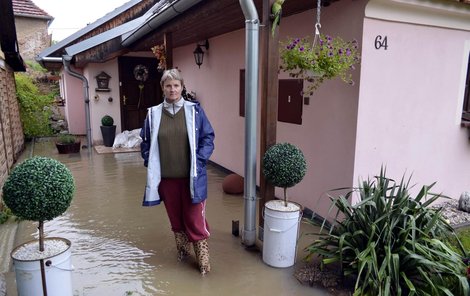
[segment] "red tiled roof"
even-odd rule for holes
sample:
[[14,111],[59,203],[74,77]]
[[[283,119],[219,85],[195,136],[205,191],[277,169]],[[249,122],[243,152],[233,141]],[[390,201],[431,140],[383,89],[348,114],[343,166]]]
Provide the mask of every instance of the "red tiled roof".
[[54,18],[51,16],[46,12],[34,4],[33,1],[29,0],[12,0],[13,6],[14,15],[18,15],[36,18],[50,19]]

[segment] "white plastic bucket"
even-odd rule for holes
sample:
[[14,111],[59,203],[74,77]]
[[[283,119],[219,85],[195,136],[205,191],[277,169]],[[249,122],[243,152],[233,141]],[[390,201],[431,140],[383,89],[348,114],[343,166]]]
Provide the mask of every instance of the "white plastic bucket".
[[[63,238],[52,237],[44,239],[45,241],[58,240],[62,241],[67,245],[67,249],[55,255],[44,258],[44,265],[46,277],[47,296],[73,296],[71,273],[73,269],[71,262],[71,242]],[[23,260],[15,258],[15,255],[19,249],[30,244],[38,244],[37,239],[23,244],[15,248],[11,253],[15,270],[18,294],[18,296],[43,296],[43,291],[40,259],[32,260]]]
[[266,203],[264,209],[264,229],[263,252],[263,261],[268,265],[274,267],[279,267],[283,268],[292,266],[295,262],[297,242],[300,218],[301,218],[301,207],[299,204],[292,202],[288,202],[288,207],[284,209],[284,201],[278,200],[273,200]]

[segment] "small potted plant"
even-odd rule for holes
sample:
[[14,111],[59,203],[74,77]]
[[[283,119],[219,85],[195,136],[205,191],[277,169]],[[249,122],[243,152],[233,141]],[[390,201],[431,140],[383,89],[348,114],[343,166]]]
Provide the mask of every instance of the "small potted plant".
[[267,180],[275,186],[283,188],[284,192],[283,200],[273,200],[265,203],[264,213],[265,217],[264,224],[263,261],[269,265],[275,267],[288,267],[293,265],[295,261],[298,228],[301,216],[302,206],[297,203],[288,201],[287,194],[287,189],[295,185],[301,181],[305,175],[307,168],[305,158],[301,150],[295,146],[289,143],[277,143],[268,149],[264,155],[262,165],[263,173]]
[[76,153],[80,152],[80,147],[81,143],[79,139],[75,136],[70,134],[59,134],[55,143],[58,150],[59,154],[63,154]]
[[281,43],[280,52],[281,62],[280,69],[288,73],[291,77],[304,79],[310,83],[307,88],[307,93],[313,94],[313,91],[317,89],[324,80],[339,77],[345,82],[352,85],[354,84],[350,71],[354,69],[354,65],[359,63],[358,42],[354,40],[347,42],[338,37],[332,38],[331,36],[320,34],[318,40],[318,44],[314,44],[309,38],[293,38]]
[[37,221],[39,225],[39,239],[25,243],[15,248],[11,254],[14,262],[19,295],[44,295],[55,296],[62,295],[72,295],[70,251],[71,242],[64,238],[54,237],[44,238],[44,222],[51,220],[65,212],[70,205],[75,189],[74,179],[68,168],[59,161],[45,157],[33,157],[25,161],[14,168],[3,186],[3,198],[6,205],[17,217],[26,220]]
[[109,115],[104,115],[101,120],[101,127],[100,127],[103,139],[103,142],[104,146],[108,147],[112,147],[114,142],[115,137],[116,127],[114,124],[114,119]]

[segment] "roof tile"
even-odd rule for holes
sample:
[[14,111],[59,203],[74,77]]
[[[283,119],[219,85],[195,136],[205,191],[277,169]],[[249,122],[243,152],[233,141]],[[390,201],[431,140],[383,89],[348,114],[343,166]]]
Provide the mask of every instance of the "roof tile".
[[53,19],[53,17],[51,16],[46,12],[37,6],[33,1],[29,0],[12,0],[13,6],[14,15],[19,15],[33,17],[40,18]]

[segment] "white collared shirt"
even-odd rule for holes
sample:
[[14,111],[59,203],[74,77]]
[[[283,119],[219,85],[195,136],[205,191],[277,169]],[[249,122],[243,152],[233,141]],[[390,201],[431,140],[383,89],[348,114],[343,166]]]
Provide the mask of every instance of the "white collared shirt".
[[180,98],[177,102],[173,103],[168,103],[165,98],[163,105],[164,109],[168,111],[170,114],[175,115],[181,108],[184,104],[184,100],[181,96]]

